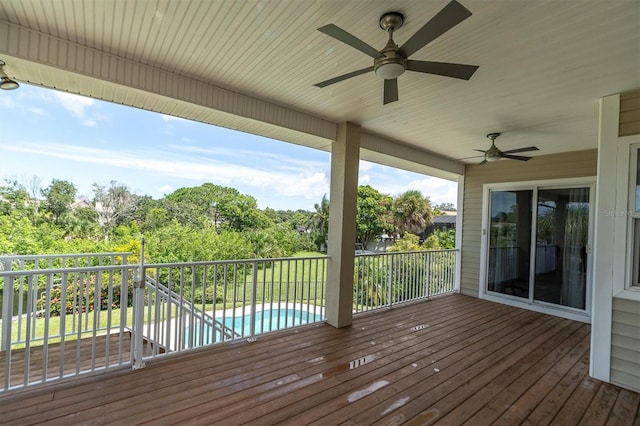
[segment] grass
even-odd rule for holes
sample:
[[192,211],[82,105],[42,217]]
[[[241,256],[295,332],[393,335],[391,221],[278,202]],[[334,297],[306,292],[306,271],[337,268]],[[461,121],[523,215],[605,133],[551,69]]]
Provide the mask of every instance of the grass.
[[[70,314],[64,315],[64,334],[68,336],[64,340],[73,340],[80,338],[91,336],[93,333],[94,324],[97,323],[98,330],[105,329],[109,324],[109,314],[111,318],[110,328],[119,328],[121,309],[112,309],[111,311],[106,310],[95,312]],[[42,345],[47,325],[48,326],[49,336],[48,343],[55,343],[60,341],[61,327],[63,317],[60,316],[30,318],[23,316],[21,321],[14,318],[11,333],[12,342],[25,340],[27,331],[27,321],[30,320],[30,328],[29,333],[32,339],[31,346],[35,346]],[[125,327],[132,327],[133,308],[129,307],[126,311],[126,316]],[[12,345],[12,349],[16,349],[25,347],[24,343]]]

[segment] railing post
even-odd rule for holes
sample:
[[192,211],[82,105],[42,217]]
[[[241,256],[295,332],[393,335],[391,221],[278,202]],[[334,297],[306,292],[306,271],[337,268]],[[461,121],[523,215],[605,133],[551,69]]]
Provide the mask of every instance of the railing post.
[[[0,351],[7,351],[6,360],[9,361],[9,350],[11,346],[11,332],[13,312],[13,278],[10,276],[3,276],[3,282],[4,286],[3,291],[2,318],[2,337],[0,340]],[[11,260],[3,260],[1,265],[2,267],[2,271],[11,271]],[[6,371],[5,374],[8,378],[9,375]]]
[[389,267],[388,288],[388,308],[391,308],[393,303],[393,275],[394,271],[393,264],[394,256],[392,253],[390,256]]
[[137,369],[145,367],[143,359],[143,347],[144,343],[143,336],[144,297],[145,281],[146,272],[144,262],[144,250],[145,242],[144,237],[141,240],[141,246],[140,263],[137,270],[134,284],[133,307],[133,320],[132,343],[132,350],[133,356],[132,369]]
[[433,279],[431,272],[431,253],[427,251],[425,254],[424,271],[425,269],[425,282],[426,286],[425,291],[425,297],[428,301],[430,294],[429,289],[431,285],[432,277]]
[[257,269],[257,263],[255,260],[252,265],[252,284],[251,307],[250,332],[250,335],[247,342],[256,342],[255,333],[256,312],[256,308],[257,278],[258,274]]

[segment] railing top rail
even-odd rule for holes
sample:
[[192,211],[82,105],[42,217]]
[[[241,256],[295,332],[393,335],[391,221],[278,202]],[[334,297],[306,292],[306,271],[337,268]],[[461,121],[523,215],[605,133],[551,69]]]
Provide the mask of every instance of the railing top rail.
[[[268,258],[252,259],[227,260],[211,261],[185,262],[149,264],[144,265],[145,269],[160,268],[183,267],[188,267],[218,265],[226,265],[248,264],[270,262],[300,260],[304,261],[325,260],[330,258],[327,256],[315,256],[311,257]],[[95,266],[73,267],[24,270],[0,271],[0,277],[14,276],[22,276],[38,274],[44,275],[49,274],[74,273],[95,272],[138,268],[139,264],[125,264],[121,265],[101,265]]]
[[58,254],[36,255],[0,255],[0,260],[32,260],[49,259],[70,258],[99,257],[122,256],[129,256],[133,253],[129,252],[104,252],[100,253],[74,253]]
[[271,258],[244,259],[230,260],[201,261],[189,262],[160,263],[148,264],[144,265],[146,269],[155,268],[202,266],[213,265],[236,264],[247,264],[268,262],[287,261],[299,260],[303,261],[312,260],[329,259],[329,256],[313,256],[311,257],[293,257]]
[[387,252],[365,253],[356,254],[355,257],[364,256],[376,256],[385,255],[389,256],[394,255],[413,254],[428,253],[441,252],[446,253],[459,251],[459,249],[435,249],[431,250],[425,250],[409,251]]
[[102,272],[116,270],[132,270],[137,269],[139,265],[135,264],[125,264],[123,265],[107,265],[88,267],[57,268],[47,269],[24,270],[0,271],[0,277],[9,277],[33,275],[69,274],[75,273],[94,272]]

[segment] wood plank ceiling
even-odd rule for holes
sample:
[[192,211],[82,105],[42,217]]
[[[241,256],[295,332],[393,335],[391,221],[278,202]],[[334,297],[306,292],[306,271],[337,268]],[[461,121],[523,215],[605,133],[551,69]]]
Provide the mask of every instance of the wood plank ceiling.
[[[640,1],[560,0],[540,1],[518,0],[460,0],[474,15],[414,54],[411,59],[473,64],[481,67],[469,81],[408,72],[399,78],[399,101],[382,106],[382,81],[370,73],[321,89],[312,84],[373,64],[369,57],[315,30],[331,22],[379,49],[385,45],[387,36],[378,26],[379,17],[390,9],[405,14],[405,25],[395,33],[395,41],[400,45],[449,2],[446,0],[297,1],[221,0],[208,1],[129,0],[5,0],[0,3],[0,59],[6,60],[8,73],[17,79],[268,136],[328,150],[334,124],[348,120],[360,124],[376,145],[393,141],[453,160],[474,155],[474,148],[487,149],[486,133],[503,131],[498,145],[504,150],[533,145],[540,147],[539,155],[597,147],[598,98],[640,87]],[[235,103],[234,94],[245,95],[248,103],[265,101],[261,108],[271,110],[272,119],[246,119],[232,107],[223,113],[207,105],[194,107],[192,101],[172,99],[171,93],[155,96],[143,90],[131,90],[118,82],[132,64],[143,66],[152,74],[164,75],[165,82],[175,79],[191,82],[185,91],[200,92],[202,86],[225,89],[221,102]],[[300,128],[282,124],[291,111]],[[127,61],[122,70],[112,64],[110,58]],[[85,49],[83,56],[69,56],[76,47]],[[96,62],[101,72],[88,72]]]

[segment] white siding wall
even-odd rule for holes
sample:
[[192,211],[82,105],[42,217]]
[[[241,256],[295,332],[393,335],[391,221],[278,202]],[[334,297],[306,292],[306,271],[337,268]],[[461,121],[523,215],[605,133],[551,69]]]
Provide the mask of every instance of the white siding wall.
[[611,364],[611,370],[610,374],[611,382],[636,391],[640,393],[640,303],[633,301],[614,297],[613,304],[612,331]]
[[[621,298],[613,297],[610,379],[612,383],[640,392],[640,302]],[[620,137],[640,134],[640,90],[630,92],[620,95],[620,109],[619,132]]]

